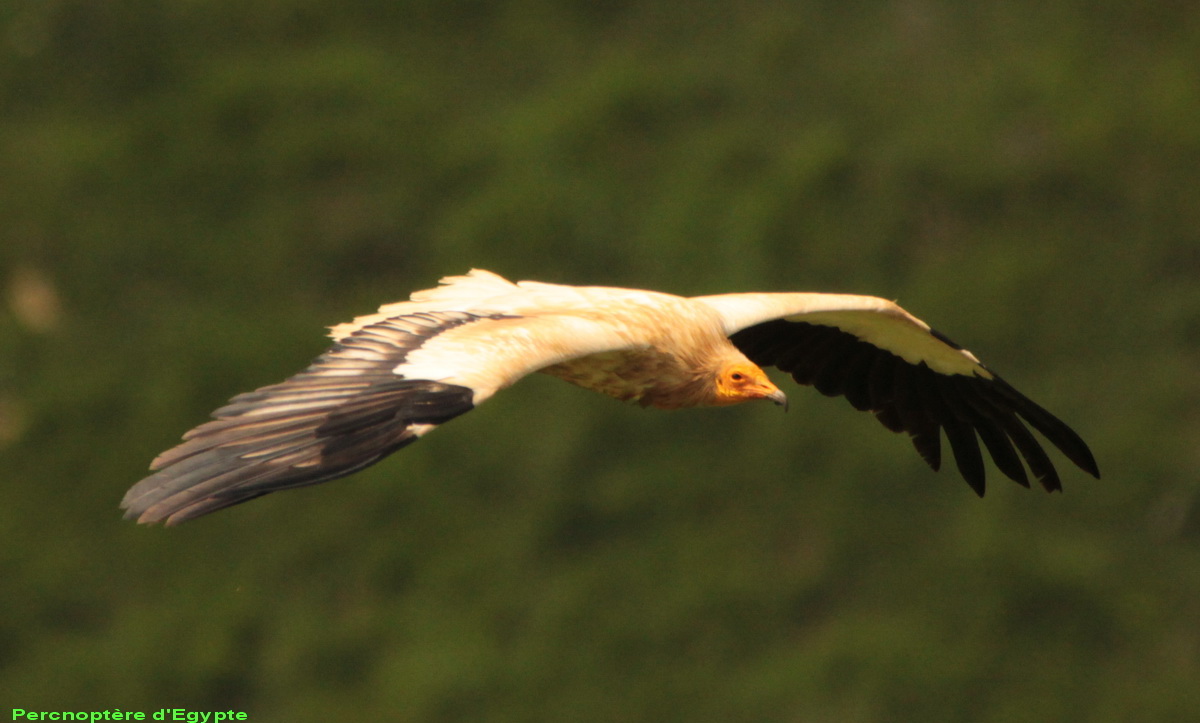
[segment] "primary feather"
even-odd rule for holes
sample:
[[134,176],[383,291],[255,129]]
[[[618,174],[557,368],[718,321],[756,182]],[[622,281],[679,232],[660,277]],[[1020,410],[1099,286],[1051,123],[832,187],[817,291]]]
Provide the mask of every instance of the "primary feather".
[[940,465],[943,430],[963,477],[982,496],[985,470],[978,438],[1005,475],[1028,487],[1025,465],[1048,491],[1062,486],[1049,458],[1022,418],[1089,475],[1100,476],[1090,450],[1073,430],[999,378],[972,355],[890,301],[866,296],[805,293],[750,293],[686,298],[652,291],[508,281],[487,271],[473,270],[466,275],[444,278],[439,286],[330,329],[336,344],[305,370],[283,382],[235,397],[151,464],[154,473],[131,488],[121,503],[128,517],[171,525],[278,490],[329,481],[372,464],[529,374],[540,371],[606,395],[664,409],[732,404],[756,399],[787,400],[759,367],[775,366],[826,395],[844,395],[857,409],[872,411],[888,429],[909,434],[919,454],[936,470]]

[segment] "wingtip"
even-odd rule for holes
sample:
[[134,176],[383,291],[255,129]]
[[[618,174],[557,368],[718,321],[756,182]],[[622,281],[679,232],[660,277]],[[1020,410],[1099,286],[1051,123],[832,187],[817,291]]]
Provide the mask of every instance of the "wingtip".
[[130,521],[138,525],[144,525],[149,526],[162,521],[159,518],[149,515],[147,511],[122,507],[124,510],[122,517],[123,521]]

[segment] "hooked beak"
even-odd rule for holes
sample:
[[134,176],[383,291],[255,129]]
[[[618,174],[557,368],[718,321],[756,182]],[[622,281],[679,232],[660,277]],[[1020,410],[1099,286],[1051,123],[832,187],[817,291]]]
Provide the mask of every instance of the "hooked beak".
[[788,400],[783,391],[777,388],[773,388],[775,389],[763,397],[769,400],[778,406],[782,406],[785,412],[788,410]]

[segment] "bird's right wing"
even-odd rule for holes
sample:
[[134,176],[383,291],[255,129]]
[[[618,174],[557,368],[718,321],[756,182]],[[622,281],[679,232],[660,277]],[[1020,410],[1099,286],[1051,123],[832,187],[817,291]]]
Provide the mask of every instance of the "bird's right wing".
[[346,335],[305,370],[283,382],[237,396],[213,413],[214,419],[187,432],[182,443],[156,457],[150,468],[156,472],[132,487],[121,502],[128,518],[171,525],[278,490],[315,484],[348,475],[413,442],[431,429],[474,408],[500,389],[537,370],[568,359],[627,346],[627,340],[601,322],[564,315],[479,314],[456,311],[431,311],[379,319]]
[[1087,444],[1069,426],[1004,381],[971,353],[891,301],[871,296],[812,293],[746,293],[694,298],[718,312],[731,341],[753,362],[787,371],[799,383],[815,386],[822,394],[844,396],[858,410],[871,411],[888,430],[908,433],[919,454],[936,471],[941,463],[941,434],[944,430],[960,472],[977,494],[985,493],[985,470],[977,439],[981,440],[1001,471],[1019,484],[1029,486],[1022,459],[1046,490],[1061,490],[1061,481],[1047,453],[1019,418],[1023,418],[1084,471],[1099,478],[1098,466]]

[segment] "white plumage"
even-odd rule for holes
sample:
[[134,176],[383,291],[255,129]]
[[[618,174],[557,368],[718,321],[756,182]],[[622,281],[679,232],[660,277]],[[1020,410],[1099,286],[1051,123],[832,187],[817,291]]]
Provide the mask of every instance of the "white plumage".
[[121,506],[141,522],[176,523],[277,490],[323,482],[363,469],[537,370],[613,397],[663,409],[733,404],[760,398],[784,404],[787,400],[760,367],[775,366],[828,395],[843,395],[859,410],[872,411],[887,428],[908,433],[919,453],[936,470],[940,465],[943,430],[963,476],[981,496],[985,488],[980,439],[1003,474],[1028,487],[1027,467],[1048,491],[1062,488],[1056,470],[1023,418],[1085,472],[1100,476],[1090,450],[1074,431],[991,372],[979,360],[894,303],[876,297],[817,293],[744,293],[686,298],[652,291],[508,281],[488,271],[473,270],[466,275],[444,278],[439,286],[330,329],[336,344],[305,370],[282,383],[237,396],[152,463],[153,474],[130,489]]

